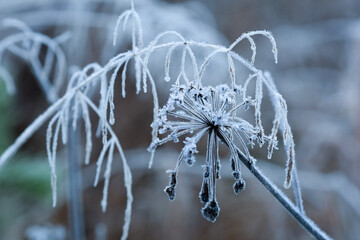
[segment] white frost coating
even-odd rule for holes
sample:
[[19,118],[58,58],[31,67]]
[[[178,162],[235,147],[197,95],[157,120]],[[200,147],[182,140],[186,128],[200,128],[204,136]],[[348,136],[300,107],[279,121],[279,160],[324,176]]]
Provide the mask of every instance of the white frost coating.
[[122,20],[124,20],[123,29],[124,32],[128,18],[131,14],[131,10],[128,10],[126,11],[119,16],[116,23],[113,34],[113,46],[117,45],[116,44],[116,42],[118,34],[118,29]]
[[[125,29],[128,19],[131,16],[133,20],[132,29],[132,49],[134,57],[135,65],[136,90],[137,95],[140,92],[141,88],[141,66],[140,64],[141,60],[138,52],[143,46],[143,32],[139,15],[137,13],[134,8],[134,4],[132,2],[131,10],[126,11],[122,14],[119,17],[116,23],[116,26],[114,32],[113,45],[115,45],[117,37],[117,30],[119,26],[121,21],[124,19],[124,24],[123,29]],[[143,87],[144,93],[145,91],[146,94],[147,90],[146,82],[144,82]]]
[[182,45],[180,44],[176,44],[169,48],[169,49],[166,56],[165,61],[165,76],[164,80],[167,82],[169,82],[171,80],[170,75],[170,63],[172,54],[174,50],[177,46]]
[[[67,33],[63,34],[53,39],[39,33],[32,32],[32,30],[24,23],[18,20],[12,19],[4,19],[3,24],[7,27],[13,27],[21,31],[21,33],[11,35],[5,38],[0,41],[0,61],[2,60],[3,54],[7,50],[18,56],[29,63],[29,65],[33,71],[40,86],[48,101],[53,103],[58,97],[58,93],[63,84],[66,71],[66,60],[65,55],[58,44],[68,39],[69,34]],[[40,56],[40,49],[43,45],[46,49],[46,56],[43,64],[41,63]],[[54,79],[51,83],[50,81],[52,68],[54,69],[55,74]],[[52,67],[54,60],[55,63],[54,67]]]
[[62,116],[61,115],[62,125],[62,142],[64,145],[67,144],[68,138],[68,134],[69,116],[69,110],[70,106],[71,98],[66,101],[65,102],[62,108],[61,112]]
[[[129,167],[123,150],[119,140],[118,139],[116,135],[113,131],[110,125],[106,122],[105,124],[108,129],[109,132],[112,140],[109,140],[114,142],[119,153],[123,164],[124,174],[124,178],[125,186],[127,194],[127,202],[125,212],[123,229],[123,233],[121,239],[124,240],[127,238],[130,225],[133,197],[131,188],[132,184],[132,175]],[[93,111],[100,117],[102,116],[101,113],[94,103],[84,95],[81,95],[82,97]]]
[[[201,200],[205,205],[202,211],[205,218],[210,221],[215,221],[219,213],[216,198],[216,179],[220,179],[220,161],[218,155],[218,141],[224,141],[229,148],[231,155],[231,164],[233,171],[233,175],[236,181],[233,187],[236,194],[245,188],[245,182],[241,177],[239,156],[237,148],[233,142],[233,134],[238,138],[248,161],[254,161],[249,152],[242,135],[249,139],[249,145],[253,146],[256,140],[260,147],[267,142],[272,146],[269,151],[275,149],[277,144],[275,140],[277,130],[273,129],[271,135],[266,135],[262,125],[261,116],[261,104],[263,100],[263,83],[268,87],[272,86],[263,75],[262,71],[258,70],[254,75],[245,80],[247,84],[252,79],[256,79],[254,96],[247,96],[247,91],[237,85],[233,88],[229,88],[228,85],[219,85],[215,87],[210,87],[197,84],[188,84],[178,85],[177,83],[172,86],[170,96],[166,104],[159,110],[158,115],[151,126],[157,129],[158,133],[166,136],[161,139],[155,138],[149,148],[151,152],[158,146],[170,141],[178,142],[179,137],[188,134],[192,136],[185,139],[183,148],[179,156],[174,169],[171,173],[170,179],[175,178],[178,173],[179,165],[184,161],[191,167],[195,161],[194,154],[198,153],[196,144],[204,134],[208,133],[205,170],[202,189],[199,196]],[[286,182],[290,183],[294,168],[294,145],[292,141],[287,149],[288,154]],[[255,124],[253,125],[243,119],[237,111],[241,108],[245,110],[251,106],[255,109],[254,119]],[[276,113],[274,122],[279,121],[286,122],[285,126],[291,134],[286,118],[284,101],[279,110],[276,104],[274,108]],[[174,179],[164,190],[168,195],[170,200],[175,200],[176,181]],[[303,213],[299,184],[295,180],[294,192],[299,210]],[[270,95],[275,95],[279,100],[281,95],[273,88],[269,88]],[[242,103],[236,104],[237,99],[246,99]],[[284,141],[292,140],[292,135],[289,135]],[[171,117],[176,118],[171,121]]]
[[115,80],[117,76],[119,70],[122,65],[122,63],[120,63],[115,69],[111,77],[110,82],[108,89],[107,96],[107,100],[106,104],[109,103],[110,109],[109,123],[112,125],[115,123],[114,108],[115,108],[114,101],[114,90]]
[[78,119],[80,115],[80,110],[79,95],[77,94],[76,93],[72,103],[72,109],[71,109],[73,113],[72,116],[72,125],[73,131],[75,131],[77,127],[77,125]]
[[85,124],[86,139],[85,156],[85,164],[89,164],[90,162],[91,153],[92,149],[92,133],[90,117],[87,105],[86,104],[82,98],[79,99],[81,106],[83,119]]
[[263,91],[262,87],[263,81],[262,72],[260,71],[259,70],[256,81],[255,96],[255,118],[256,126],[258,127],[259,133],[258,131],[259,137],[258,139],[260,147],[263,145],[264,141],[264,130],[262,126],[261,117],[261,106],[263,95]]
[[[52,135],[52,130],[48,132],[48,142],[47,147],[49,155],[49,162],[52,169],[52,181],[54,205],[56,204],[56,185],[55,164],[54,160],[56,156],[58,133],[60,132],[60,128],[66,127],[70,118],[69,115],[74,115],[74,109],[71,108],[71,99],[74,99],[75,94],[80,99],[84,98],[85,102],[89,105],[82,92],[86,93],[89,86],[94,84],[95,81],[101,81],[103,87],[102,89],[103,95],[102,100],[106,101],[106,92],[108,88],[106,81],[105,74],[126,60],[128,61],[132,55],[132,53],[124,53],[118,55],[116,59],[111,59],[105,67],[100,67],[96,64],[90,64],[84,68],[82,73],[78,72],[74,74],[69,83],[68,89],[65,95],[53,104],[41,115],[16,139],[15,143],[6,150],[0,157],[0,168],[4,165],[31,136],[36,131],[50,118],[53,117],[50,126],[52,126],[57,121],[54,137],[52,141],[50,139]],[[128,232],[131,216],[132,193],[131,192],[131,173],[126,161],[125,157],[120,144],[118,140],[111,140],[114,141],[123,161],[125,182],[128,199],[127,206],[125,212],[125,220],[122,239],[126,239]],[[106,110],[96,108],[95,105],[90,105],[100,118],[106,132],[109,131],[112,139],[116,138],[116,136],[110,127],[106,120]],[[90,126],[89,118],[86,117],[86,108],[82,107],[84,109],[81,114],[85,115],[85,127],[88,135],[87,137],[89,140]],[[91,68],[93,68],[93,73],[89,76],[85,73]],[[91,149],[89,143],[87,149]],[[100,104],[100,106],[104,106],[106,104]],[[66,138],[62,140],[66,143]]]
[[107,130],[105,125],[107,120],[107,107],[108,105],[106,99],[107,88],[108,88],[107,80],[106,78],[102,78],[101,80],[100,99],[100,104],[99,102],[100,107],[101,117],[99,123],[101,125],[102,139],[102,143],[105,145],[107,141]]
[[135,63],[135,71],[136,87],[136,94],[139,94],[141,90],[141,68],[139,56],[135,55],[134,59]]
[[111,173],[111,168],[113,159],[114,151],[114,147],[115,143],[113,142],[111,142],[110,147],[108,154],[108,156],[105,173],[104,172],[104,177],[105,181],[103,189],[103,197],[101,201],[102,211],[105,212],[107,207],[107,203],[108,191],[109,184]]
[[194,81],[198,83],[199,85],[199,73],[198,66],[196,60],[196,58],[193,52],[189,46],[187,45],[185,46],[186,50],[189,54],[192,61],[193,70],[194,74],[194,78],[193,76]]
[[[51,183],[52,191],[53,207],[55,207],[56,206],[57,198],[56,169],[56,160],[55,162],[56,154],[56,147],[55,143],[57,143],[58,133],[60,123],[59,119],[60,115],[58,112],[50,121],[47,129],[46,140],[46,146],[48,158],[49,163],[51,171]],[[52,132],[53,126],[56,121],[57,121],[57,123],[55,132],[54,137]]]
[[186,46],[184,46],[183,49],[181,63],[181,72],[179,76],[182,76],[186,83],[189,84],[190,82],[186,74],[185,67],[186,59],[186,55],[187,51],[186,50]]
[[[265,73],[264,82],[269,90],[272,94],[270,96],[275,109],[275,116],[273,128],[273,132],[277,132],[277,128],[279,128],[283,134],[284,144],[285,149],[287,154],[286,170],[286,176],[284,184],[284,188],[290,188],[292,175],[295,168],[295,152],[294,148],[295,146],[291,129],[287,119],[287,106],[285,101],[281,95],[279,94],[273,81],[269,73]],[[275,144],[275,140],[273,143]]]
[[276,64],[278,61],[278,51],[276,46],[276,42],[271,32],[263,30],[264,31],[252,31],[247,33],[243,33],[240,37],[233,42],[228,49],[229,50],[231,50],[239,43],[244,39],[248,39],[251,45],[251,49],[253,53],[252,56],[251,64],[254,64],[255,62],[256,50],[256,45],[253,39],[252,40],[252,36],[257,35],[262,35],[268,38],[270,41],[272,45],[272,51],[274,56],[275,62]]
[[236,80],[236,75],[234,63],[232,58],[230,54],[228,52],[227,56],[228,60],[228,65],[229,73],[232,84],[232,88],[235,88]]
[[[143,74],[142,72],[143,78],[143,83],[145,89],[146,83],[147,76],[146,71],[147,73],[149,59],[151,54],[154,52],[155,48],[154,48],[156,45],[160,40],[168,35],[173,35],[179,38],[180,38],[181,41],[185,41],[185,39],[178,33],[174,31],[167,31],[160,34],[149,44],[147,53],[145,55],[143,62]],[[176,45],[175,45],[171,47],[167,55],[166,61],[168,64],[165,64],[165,69],[167,69],[170,67],[166,65],[168,65],[170,61],[170,59],[169,58]],[[169,72],[165,70],[166,74],[166,77],[168,77],[169,73],[168,75]],[[144,88],[144,92],[146,92],[146,91]],[[169,54],[170,51],[170,56]]]
[[[118,59],[115,61],[109,61],[104,67],[97,70],[90,75],[85,77],[82,81],[72,88],[69,88],[67,92],[64,96],[60,98],[54,103],[42,114],[33,121],[20,135],[10,147],[5,150],[0,157],[0,169],[19,149],[41,126],[59,110],[63,107],[64,103],[69,100],[74,96],[75,92],[87,86],[97,80],[101,79],[102,84],[104,82],[102,76],[108,71],[116,67],[118,62],[123,60],[123,58],[129,58],[131,54],[128,53],[118,54]],[[105,89],[105,95],[106,97],[106,86]]]
[[56,170],[55,172],[56,166],[56,158],[58,141],[58,137],[60,130],[60,125],[61,127],[60,121],[57,121],[54,135],[53,139],[52,148],[52,163],[53,165],[51,177],[51,182],[53,194],[53,207],[57,206],[56,205],[57,199],[57,191]]
[[107,142],[103,147],[100,154],[98,159],[96,163],[97,167],[96,172],[94,184],[94,188],[95,187],[98,185],[101,169],[102,164],[106,153],[112,142]]
[[207,66],[208,66],[211,61],[215,56],[215,55],[219,53],[223,53],[227,51],[227,49],[225,48],[220,48],[214,51],[206,57],[203,63],[200,67],[200,75],[199,73],[200,80],[203,75]]
[[125,98],[126,96],[126,75],[127,67],[129,60],[129,59],[125,61],[127,62],[125,62],[122,74],[122,97]]
[[277,90],[276,86],[269,72],[264,72],[264,82],[269,91],[272,102],[275,109],[275,118],[274,118],[270,144],[269,143],[268,151],[272,151],[274,147],[276,150],[277,142],[276,134],[279,128],[282,133],[283,133],[284,145],[287,155],[286,169],[285,170],[286,175],[284,183],[284,188],[289,188],[292,182],[294,190],[295,199],[300,212],[304,213],[304,210],[301,191],[299,181],[297,176],[297,172],[295,156],[295,145],[291,129],[287,119],[287,106],[285,101],[282,96]]

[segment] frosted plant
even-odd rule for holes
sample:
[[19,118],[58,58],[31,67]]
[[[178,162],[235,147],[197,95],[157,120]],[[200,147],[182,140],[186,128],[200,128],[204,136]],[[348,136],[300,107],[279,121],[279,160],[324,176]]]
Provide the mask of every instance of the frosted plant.
[[[249,103],[249,101],[244,102],[238,106],[235,105],[235,96],[236,90],[230,90],[227,85],[219,85],[215,88],[211,87],[201,87],[197,88],[192,86],[188,87],[184,85],[174,85],[167,104],[160,110],[159,119],[154,125],[158,125],[160,133],[169,132],[169,135],[163,139],[155,141],[151,147],[173,140],[175,142],[179,141],[178,137],[190,133],[194,133],[193,137],[187,137],[184,143],[185,145],[180,154],[174,170],[170,172],[170,185],[164,190],[168,195],[170,200],[174,200],[175,196],[175,189],[177,181],[178,167],[183,160],[190,166],[194,165],[195,159],[194,154],[198,153],[197,144],[202,137],[207,133],[207,141],[206,162],[204,168],[202,187],[199,196],[201,201],[207,205],[201,210],[204,217],[210,221],[215,221],[219,213],[219,209],[216,197],[216,182],[220,177],[220,171],[219,144],[222,139],[228,145],[231,151],[231,165],[233,172],[233,176],[236,181],[233,187],[236,194],[245,188],[245,182],[241,177],[240,168],[240,164],[236,155],[235,147],[231,141],[233,136],[237,136],[241,142],[249,159],[249,153],[244,142],[240,134],[243,133],[252,142],[256,137],[259,141],[263,141],[260,136],[258,130],[249,123],[242,119],[234,116],[236,109]],[[178,121],[171,121],[167,117],[179,119]]]
[[[269,74],[255,68],[256,46],[252,36],[261,34],[270,40],[275,60],[277,62],[277,48],[273,36],[268,31],[254,31],[243,34],[229,47],[188,40],[175,31],[169,31],[159,34],[149,45],[144,44],[140,17],[132,4],[131,9],[120,15],[116,24],[113,43],[117,43],[118,29],[122,25],[124,30],[132,21],[131,33],[132,49],[116,55],[103,66],[97,63],[88,64],[82,69],[74,73],[68,82],[67,89],[64,95],[56,100],[46,111],[33,121],[8,149],[0,157],[0,169],[32,135],[49,120],[46,138],[46,146],[51,172],[51,183],[53,191],[53,205],[56,206],[56,155],[60,133],[62,143],[67,144],[69,139],[68,132],[78,127],[78,120],[83,119],[86,133],[85,154],[85,164],[89,164],[92,147],[92,124],[90,118],[90,110],[99,118],[97,136],[102,136],[103,147],[97,161],[97,167],[94,186],[98,185],[102,165],[107,153],[107,161],[105,169],[102,208],[105,212],[107,205],[107,197],[112,163],[115,157],[115,151],[119,152],[124,171],[124,179],[127,195],[127,202],[122,239],[126,239],[128,235],[133,198],[131,188],[132,181],[131,172],[119,140],[111,126],[115,123],[114,104],[115,85],[118,75],[121,79],[121,96],[126,97],[126,75],[130,59],[134,64],[136,93],[147,92],[150,87],[154,102],[152,132],[151,155],[149,166],[153,164],[155,150],[157,146],[172,140],[177,142],[179,137],[186,134],[192,135],[186,139],[175,169],[170,171],[170,184],[166,189],[170,199],[174,199],[179,164],[184,160],[190,165],[194,164],[198,141],[206,134],[208,135],[206,162],[204,166],[204,178],[200,198],[206,204],[203,210],[204,217],[211,221],[215,221],[219,213],[219,208],[216,198],[216,181],[220,176],[220,161],[218,153],[220,141],[230,148],[230,161],[233,171],[235,193],[239,193],[246,185],[241,177],[240,162],[250,169],[254,175],[287,209],[312,235],[319,239],[329,239],[305,214],[302,204],[300,190],[297,178],[293,137],[287,119],[287,108],[284,100],[277,90]],[[257,143],[261,146],[268,143],[268,158],[271,158],[273,150],[277,148],[277,137],[279,129],[282,133],[284,145],[287,153],[286,174],[284,186],[288,188],[293,183],[297,207],[268,179],[258,169],[248,150],[248,144],[252,146]],[[167,104],[159,110],[157,88],[149,67],[154,52],[166,49],[165,66],[165,81],[172,81],[172,76],[170,68],[174,51],[180,51],[180,65]],[[227,66],[230,80],[228,85],[207,86],[203,78],[206,70],[219,53],[227,56]],[[267,89],[273,104],[275,115],[270,134],[263,128],[261,116],[261,107],[263,96],[263,88]],[[234,46],[246,39],[251,45],[252,54],[250,62],[234,51]],[[242,85],[236,77],[235,64],[240,64],[252,72]],[[254,107],[254,124],[245,121],[238,111]],[[198,49],[205,49],[211,52],[199,66]],[[255,94],[250,94],[248,85],[255,80]],[[101,99],[96,103],[91,99],[97,89]],[[158,135],[171,132],[161,140]],[[237,147],[239,141],[241,148]]]
[[[173,170],[168,170],[170,177],[169,185],[164,189],[170,200],[174,200],[179,166],[183,161],[191,167],[195,162],[195,154],[198,153],[197,144],[203,136],[207,133],[206,161],[204,165],[203,180],[199,198],[205,205],[202,209],[202,215],[209,221],[215,222],[220,212],[220,208],[216,199],[216,182],[220,177],[221,164],[219,154],[219,144],[223,143],[230,149],[230,164],[235,181],[233,188],[235,195],[245,189],[245,182],[241,176],[240,162],[244,163],[254,175],[288,210],[316,239],[332,239],[323,232],[306,216],[303,208],[294,159],[294,145],[290,129],[286,119],[286,105],[281,96],[277,91],[269,74],[260,72],[257,78],[262,80],[272,94],[275,111],[274,124],[270,134],[266,135],[261,125],[261,119],[256,109],[259,105],[259,87],[256,88],[254,99],[246,95],[246,87],[236,86],[232,89],[226,85],[219,85],[215,87],[190,84],[186,85],[176,84],[172,87],[170,96],[165,106],[159,110],[158,118],[153,122],[152,127],[157,129],[160,134],[167,134],[163,139],[155,139],[151,144],[148,150],[153,151],[156,147],[170,141],[179,142],[179,137],[186,135],[193,135],[185,138],[184,145]],[[277,134],[278,128],[283,129],[284,144],[288,153],[288,161],[284,186],[289,188],[292,175],[295,186],[295,195],[297,203],[296,207],[269,179],[264,176],[256,166],[256,161],[250,154],[244,139],[248,140],[248,145],[253,146],[256,142],[261,146],[268,142],[268,159],[272,156],[273,149],[277,149]],[[247,110],[251,107],[255,107],[255,125],[253,125],[236,114],[239,109]],[[237,146],[235,139],[240,143],[242,150]],[[286,140],[290,136],[292,140]],[[240,103],[236,100],[241,99]]]
[[[34,28],[38,31],[47,31],[50,29],[57,32],[63,32],[65,27],[71,34],[71,40],[62,45],[69,64],[74,65],[84,66],[89,63],[87,59],[91,58],[102,64],[106,63],[114,54],[124,50],[128,45],[128,41],[131,37],[131,28],[125,28],[124,34],[119,34],[116,46],[112,47],[113,39],[112,35],[116,21],[120,13],[129,7],[129,1],[78,1],[74,0],[64,1],[45,0],[41,1],[41,6],[38,1],[20,0],[16,0],[9,5],[7,2],[0,3],[0,15],[3,17],[19,19],[27,24],[30,28]],[[141,14],[144,42],[151,41],[157,34],[165,29],[171,29],[181,33],[188,38],[199,41],[210,39],[215,43],[226,42],[226,39],[217,31],[215,21],[209,10],[205,5],[198,2],[186,2],[179,4],[167,3],[161,0],[136,0],[137,11]],[[151,64],[152,72],[155,78],[163,69],[162,65]],[[225,72],[210,68],[213,79],[219,79]],[[219,59],[214,59],[218,65],[224,63]],[[173,63],[179,62],[177,58],[174,58]],[[126,26],[131,25],[131,16],[129,23],[125,24]],[[96,45],[96,51],[94,50],[93,45]],[[202,58],[205,54],[197,56]],[[201,33],[197,29],[202,29]],[[71,54],[76,51],[76,55]]]
[[[177,142],[179,136],[198,130],[197,134],[190,138],[186,138],[184,147],[179,157],[175,170],[171,171],[170,184],[165,190],[172,201],[175,197],[176,177],[179,164],[184,159],[191,166],[194,161],[194,154],[197,153],[196,144],[205,133],[209,132],[207,146],[205,171],[202,190],[200,194],[200,200],[207,203],[210,198],[211,202],[207,204],[217,208],[215,192],[216,179],[220,177],[220,161],[217,153],[220,139],[229,146],[231,154],[231,163],[235,180],[234,191],[237,193],[245,187],[245,182],[240,177],[240,165],[237,156],[236,146],[229,144],[235,137],[240,143],[248,160],[252,160],[243,137],[253,147],[256,141],[260,147],[266,142],[268,143],[268,159],[272,157],[273,150],[277,148],[278,143],[277,136],[279,129],[283,132],[283,141],[288,156],[286,166],[286,175],[284,186],[289,189],[293,176],[294,190],[298,207],[303,212],[301,194],[296,174],[295,161],[294,143],[290,127],[287,120],[287,107],[284,100],[277,90],[269,74],[255,68],[256,46],[252,35],[265,35],[272,43],[275,62],[277,62],[277,50],[275,40],[268,31],[253,31],[242,35],[228,48],[220,46],[210,46],[216,49],[202,62],[199,73],[195,57],[187,45],[195,44],[191,42],[185,42],[184,51],[188,50],[193,62],[194,81],[190,82],[186,75],[183,62],[179,74],[167,104],[159,112],[152,126],[155,132],[162,133],[171,132],[166,138],[154,140],[149,148],[150,151],[154,151],[156,147],[171,140]],[[201,79],[210,62],[217,53],[227,53],[228,67],[231,83],[231,89],[226,85],[221,85],[215,88],[203,87]],[[261,119],[261,105],[263,97],[263,85],[268,89],[275,111],[272,132],[266,136]],[[246,60],[231,50],[245,38],[250,42],[252,51],[251,63]],[[234,58],[252,72],[242,85],[239,85],[236,81]],[[248,109],[253,106],[255,110],[254,121],[254,126],[236,114],[240,108]],[[170,49],[165,64],[165,80],[169,80],[168,67],[172,49]],[[248,90],[251,81],[255,81],[255,91],[253,98]],[[179,121],[167,121],[167,114],[179,119]],[[184,79],[185,85],[180,85],[180,78]],[[212,217],[208,220],[214,221],[217,217]],[[200,46],[205,47],[200,43],[196,43]],[[218,134],[214,129],[220,130]],[[204,211],[208,208],[203,208],[203,215]]]
[[[6,51],[10,52],[21,58],[28,63],[36,78],[40,87],[50,103],[57,100],[59,91],[63,85],[66,72],[66,61],[64,53],[59,45],[65,42],[69,37],[69,33],[66,32],[53,39],[40,33],[33,32],[27,25],[20,21],[13,19],[6,19],[2,22],[5,27],[12,27],[20,30],[20,32],[9,36],[0,41],[0,75],[5,81],[9,93],[13,93],[15,91],[14,82],[11,75],[2,65],[3,58]],[[40,58],[40,52],[42,48],[46,48],[45,60],[44,58],[43,64]],[[54,79],[51,83],[50,79]]]
[[[219,145],[222,141],[230,150],[230,163],[235,181],[233,188],[236,194],[245,188],[245,181],[241,178],[240,165],[240,160],[238,156],[238,151],[252,163],[256,161],[250,156],[246,142],[253,147],[256,141],[260,146],[268,142],[268,159],[272,156],[273,149],[277,149],[277,136],[278,128],[284,129],[283,137],[289,156],[287,165],[285,187],[289,188],[292,173],[294,169],[294,145],[292,137],[287,144],[287,138],[291,132],[286,119],[286,105],[281,96],[265,78],[260,71],[256,79],[257,85],[254,99],[247,95],[247,82],[255,76],[252,76],[246,81],[244,87],[238,86],[230,88],[226,85],[219,85],[215,87],[208,87],[176,84],[172,87],[170,96],[165,106],[159,110],[158,117],[152,126],[159,129],[159,134],[170,133],[164,138],[154,140],[149,149],[153,149],[157,146],[170,141],[178,142],[181,135],[194,134],[185,139],[183,148],[177,161],[175,169],[170,172],[170,185],[164,189],[170,200],[174,200],[179,164],[184,161],[191,167],[195,161],[195,154],[198,153],[197,144],[202,137],[207,133],[207,141],[206,162],[204,168],[202,187],[199,196],[201,201],[206,204],[202,211],[205,218],[215,222],[219,209],[216,199],[216,182],[220,177],[220,170]],[[261,86],[263,82],[278,99],[274,99],[275,109],[274,125],[270,134],[266,135],[261,123],[260,108],[262,97]],[[247,110],[251,107],[255,107],[255,126],[236,114],[241,109]],[[234,144],[236,139],[241,145],[242,151]],[[301,200],[298,207],[302,209]],[[237,98],[242,100],[238,104]]]

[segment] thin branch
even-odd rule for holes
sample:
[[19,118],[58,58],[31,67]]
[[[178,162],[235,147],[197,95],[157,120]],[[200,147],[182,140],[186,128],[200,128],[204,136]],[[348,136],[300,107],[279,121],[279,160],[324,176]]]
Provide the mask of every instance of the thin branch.
[[251,172],[261,183],[288,211],[298,222],[301,226],[305,229],[315,238],[319,240],[328,240],[332,239],[323,231],[309,218],[303,213],[302,213],[300,209],[296,207],[288,197],[269,179],[256,167],[254,161],[249,160],[242,154],[240,150],[236,149],[238,157]]

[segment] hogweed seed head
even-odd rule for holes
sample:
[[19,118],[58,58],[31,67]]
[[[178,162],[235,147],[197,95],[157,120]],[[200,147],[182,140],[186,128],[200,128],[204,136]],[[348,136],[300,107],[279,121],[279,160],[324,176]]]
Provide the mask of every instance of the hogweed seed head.
[[[175,169],[170,171],[170,181],[165,190],[171,200],[175,199],[176,178],[179,166],[184,161],[190,168],[195,162],[195,156],[198,152],[197,147],[198,142],[203,136],[207,135],[207,142],[206,161],[204,165],[203,181],[199,197],[201,201],[206,204],[202,211],[204,217],[210,221],[215,221],[219,213],[219,209],[216,197],[216,181],[221,178],[220,171],[221,167],[219,153],[219,143],[222,142],[229,147],[231,156],[230,161],[230,165],[232,169],[232,175],[235,180],[233,187],[235,194],[237,194],[245,189],[245,181],[241,178],[240,165],[240,161],[236,152],[239,148],[236,146],[235,137],[241,144],[242,150],[250,161],[252,159],[244,140],[247,139],[251,147],[257,142],[261,147],[265,142],[271,142],[272,145],[276,144],[273,135],[267,136],[264,131],[261,122],[259,110],[255,110],[255,124],[253,125],[237,114],[237,110],[251,106],[256,107],[260,105],[257,100],[252,100],[248,98],[244,98],[244,91],[238,91],[239,87],[231,88],[226,85],[219,85],[215,87],[198,85],[197,87],[191,83],[187,85],[182,85],[176,84],[172,86],[170,96],[167,102],[159,111],[157,118],[152,124],[152,127],[159,129],[159,133],[166,136],[161,139],[157,138],[151,144],[149,149],[154,149],[158,146],[170,141],[178,142],[180,136],[187,135],[183,142],[184,146],[179,156]],[[244,99],[239,104],[237,99]],[[261,94],[257,92],[257,95],[260,99]]]

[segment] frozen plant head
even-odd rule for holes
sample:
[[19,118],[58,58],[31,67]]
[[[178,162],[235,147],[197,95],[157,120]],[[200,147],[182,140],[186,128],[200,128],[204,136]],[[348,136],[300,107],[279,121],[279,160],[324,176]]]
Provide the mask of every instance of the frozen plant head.
[[[250,161],[252,159],[248,150],[247,145],[253,146],[256,142],[261,146],[266,142],[272,144],[272,148],[276,148],[277,142],[271,135],[265,135],[259,119],[257,124],[253,125],[239,116],[237,116],[237,110],[242,109],[246,110],[252,106],[256,106],[256,101],[252,99],[243,97],[244,91],[239,87],[231,88],[226,85],[219,85],[215,87],[207,86],[181,85],[175,84],[171,89],[171,94],[165,106],[161,108],[157,119],[151,126],[159,129],[159,134],[168,134],[164,138],[155,140],[151,145],[149,151],[157,146],[170,141],[178,142],[180,136],[187,135],[181,152],[179,156],[174,170],[170,171],[170,181],[165,190],[171,200],[175,200],[175,191],[179,166],[183,161],[191,167],[195,162],[195,154],[198,153],[197,144],[202,137],[207,136],[206,162],[203,166],[204,170],[202,186],[199,195],[201,202],[205,203],[202,213],[205,218],[210,221],[215,221],[219,213],[219,207],[216,198],[216,182],[220,177],[220,170],[219,145],[221,142],[228,146],[230,151],[230,163],[232,170],[232,175],[235,181],[233,188],[236,194],[245,189],[245,181],[241,178],[240,163],[237,151],[238,147],[235,143],[234,138],[241,144],[242,150]],[[240,103],[237,98],[242,100]]]
[[[203,166],[204,170],[202,186],[199,195],[201,202],[205,203],[202,213],[207,220],[214,222],[218,216],[220,210],[216,198],[216,182],[220,177],[220,171],[221,167],[219,155],[219,144],[223,143],[230,149],[230,165],[232,169],[232,175],[235,181],[233,188],[236,195],[245,189],[245,182],[241,176],[239,154],[253,164],[255,161],[249,153],[248,146],[252,147],[257,143],[261,148],[264,144],[268,144],[268,159],[272,157],[273,150],[277,148],[278,143],[277,136],[279,129],[283,132],[284,143],[288,157],[284,187],[289,188],[294,171],[295,163],[293,138],[287,119],[287,107],[284,100],[277,90],[269,73],[260,71],[254,67],[256,48],[251,36],[255,34],[260,34],[268,37],[272,43],[274,56],[277,62],[277,51],[275,41],[270,33],[263,31],[245,33],[227,49],[219,48],[209,55],[200,68],[199,77],[191,82],[185,78],[184,85],[177,80],[170,90],[170,95],[166,105],[159,110],[151,127],[161,135],[166,135],[162,138],[157,138],[153,140],[148,150],[152,152],[160,145],[170,141],[179,142],[179,137],[186,136],[183,147],[176,164],[175,169],[169,171],[171,180],[165,190],[171,200],[175,200],[175,191],[179,166],[183,161],[191,167],[195,162],[195,154],[198,153],[197,145],[202,137],[207,137],[206,161]],[[231,85],[204,86],[201,80],[202,75],[209,61],[219,52],[225,52],[228,57],[228,63]],[[263,127],[261,115],[261,106],[263,99],[263,86],[268,90],[275,112],[272,129],[268,134]],[[251,63],[244,59],[232,51],[233,47],[240,41],[246,38],[251,43],[253,52]],[[237,60],[248,69],[253,72],[242,84],[236,83],[234,59]],[[254,108],[254,119],[253,124],[245,120],[242,113],[250,108]],[[251,81],[255,81],[255,92],[250,94],[249,85]]]

